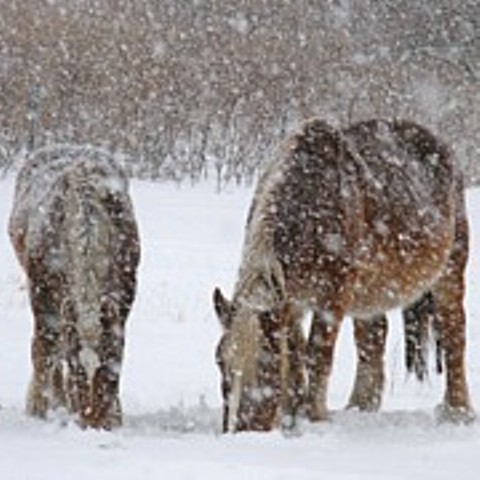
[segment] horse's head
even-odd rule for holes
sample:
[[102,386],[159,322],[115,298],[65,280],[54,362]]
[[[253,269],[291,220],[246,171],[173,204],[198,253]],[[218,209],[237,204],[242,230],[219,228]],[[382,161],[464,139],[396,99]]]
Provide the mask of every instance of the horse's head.
[[250,431],[269,431],[276,425],[277,413],[282,397],[282,374],[286,360],[285,336],[277,316],[272,311],[263,311],[251,305],[227,301],[219,289],[215,289],[213,297],[215,310],[223,329],[223,334],[216,350],[216,360],[220,369],[223,400],[223,432]]

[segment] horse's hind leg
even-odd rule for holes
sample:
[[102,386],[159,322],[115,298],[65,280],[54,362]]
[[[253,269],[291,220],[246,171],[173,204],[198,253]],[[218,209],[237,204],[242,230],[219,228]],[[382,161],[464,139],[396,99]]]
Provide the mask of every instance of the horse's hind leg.
[[377,411],[381,403],[385,379],[384,370],[384,359],[387,330],[387,319],[385,315],[380,315],[369,319],[354,319],[354,334],[357,352],[357,363],[356,376],[353,389],[348,404],[348,408],[357,408],[362,411]]
[[45,418],[49,410],[65,405],[65,400],[61,359],[61,337],[57,297],[58,293],[52,284],[53,278],[45,274],[30,281],[30,299],[34,316],[34,334],[31,349],[31,355],[33,367],[33,373],[29,389],[27,404],[27,411],[30,415]]
[[458,285],[453,285],[449,278],[442,278],[434,288],[438,322],[440,347],[443,355],[443,359],[446,369],[446,388],[444,400],[441,411],[441,417],[446,420],[457,421],[467,421],[474,416],[470,402],[466,377],[465,355],[466,337],[466,329],[465,316],[462,302],[463,296]]
[[439,344],[446,369],[446,388],[443,405],[440,413],[443,419],[456,422],[468,422],[475,416],[471,406],[466,378],[465,352],[466,346],[466,324],[465,313],[463,304],[465,291],[464,278],[468,252],[468,225],[465,217],[458,214],[454,249],[444,272],[432,289],[435,305]]

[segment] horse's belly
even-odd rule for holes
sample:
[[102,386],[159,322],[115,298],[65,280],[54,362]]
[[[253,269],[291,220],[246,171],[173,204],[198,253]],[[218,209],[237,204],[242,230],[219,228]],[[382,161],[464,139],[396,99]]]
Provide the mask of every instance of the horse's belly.
[[395,308],[408,305],[414,302],[424,292],[428,290],[440,273],[439,271],[436,276],[432,275],[423,282],[418,284],[403,284],[397,281],[383,281],[373,282],[368,285],[359,285],[355,290],[354,297],[347,314],[357,318],[369,318],[376,315],[384,313]]
[[359,268],[354,277],[354,286],[349,311],[350,315],[360,318],[370,317],[392,309],[410,304],[422,295],[425,291],[429,290],[442,273],[449,258],[453,239],[450,235],[446,235],[443,239],[439,238],[436,245],[430,245],[412,252],[407,256],[396,254],[388,255],[383,259],[364,264]]

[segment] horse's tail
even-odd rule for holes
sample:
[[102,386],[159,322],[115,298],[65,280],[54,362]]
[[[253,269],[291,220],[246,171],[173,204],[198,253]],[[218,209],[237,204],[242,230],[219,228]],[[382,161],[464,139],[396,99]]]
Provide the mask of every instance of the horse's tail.
[[405,359],[407,371],[415,374],[420,381],[424,381],[428,373],[428,358],[430,338],[432,334],[435,340],[436,354],[436,372],[441,373],[443,369],[441,347],[439,338],[437,334],[438,328],[435,306],[435,300],[431,291],[427,292],[414,303],[403,310],[405,341]]
[[128,191],[128,181],[118,170],[109,170],[97,162],[89,162],[87,158],[84,162],[80,160],[68,169],[63,178],[63,237],[67,263],[64,267],[68,294],[63,317],[67,331],[66,341],[69,352],[69,375],[73,383],[71,391],[72,410],[80,412],[84,421],[94,427],[110,428],[121,423],[121,409],[118,395],[124,343],[124,327],[135,293],[137,267],[140,253],[137,227]]
[[[87,165],[80,163],[70,168],[65,174],[63,199],[66,260],[66,281],[68,288],[69,305],[72,313],[73,326],[81,348],[80,360],[87,376],[91,380],[100,363],[95,346],[100,344],[102,332],[101,316],[103,291],[109,280],[112,254],[110,250],[114,241],[114,232],[107,207],[102,197],[105,189],[106,179],[92,171]],[[115,282],[114,277],[110,281]]]

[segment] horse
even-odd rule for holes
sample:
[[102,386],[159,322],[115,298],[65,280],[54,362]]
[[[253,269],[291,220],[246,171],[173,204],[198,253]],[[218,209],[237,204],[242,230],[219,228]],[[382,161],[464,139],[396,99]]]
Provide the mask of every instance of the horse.
[[140,243],[137,225],[130,197],[127,177],[112,155],[94,147],[57,145],[29,153],[17,176],[13,205],[9,221],[9,233],[17,258],[27,277],[29,298],[34,320],[34,328],[31,350],[33,372],[27,397],[27,414],[40,418],[47,418],[50,412],[66,411],[81,427],[110,430],[121,425],[122,415],[119,393],[119,385],[124,346],[125,325],[135,296],[137,268],[140,256]]
[[[421,378],[425,371],[422,342],[426,338],[424,325],[432,325],[439,349],[437,357],[446,370],[446,388],[438,413],[442,421],[467,422],[474,418],[466,377],[465,354],[466,319],[463,305],[465,270],[468,253],[468,226],[461,174],[449,147],[422,125],[403,119],[372,119],[337,128],[317,117],[305,122],[282,142],[259,178],[247,218],[241,260],[231,300],[227,299],[218,286],[213,291],[213,305],[221,326],[222,334],[216,350],[216,359],[220,369],[224,432],[265,431],[294,424],[295,417],[302,412],[313,422],[328,419],[327,394],[337,336],[344,317],[353,317],[358,362],[355,380],[348,407],[377,411],[380,405],[384,379],[383,360],[387,330],[386,312],[397,307],[404,309],[407,365]],[[313,312],[308,338],[303,334],[301,322],[307,312]]]

